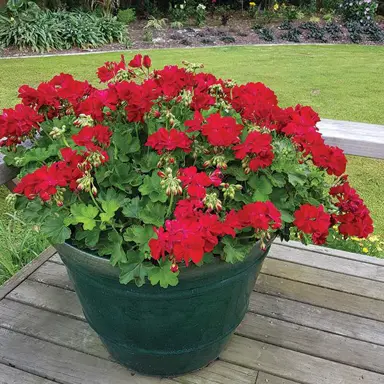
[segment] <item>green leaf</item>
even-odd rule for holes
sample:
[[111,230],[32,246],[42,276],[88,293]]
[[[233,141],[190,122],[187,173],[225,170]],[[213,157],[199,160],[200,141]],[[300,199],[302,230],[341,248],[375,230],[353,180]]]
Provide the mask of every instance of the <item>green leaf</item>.
[[100,217],[103,222],[110,222],[110,221],[114,216],[116,211],[120,208],[120,203],[116,200],[103,200],[101,203],[104,213],[100,213]]
[[139,216],[139,212],[141,208],[140,203],[141,202],[139,196],[134,198],[126,201],[125,205],[123,206],[123,210],[122,212],[125,217],[130,218],[138,218]]
[[154,152],[149,152],[141,156],[137,161],[137,163],[143,173],[147,173],[157,168],[157,164],[160,158],[161,157]]
[[118,263],[122,263],[127,262],[127,256],[122,246],[123,240],[122,236],[118,233],[114,231],[108,232],[108,241],[104,245],[99,251],[99,255],[111,255],[110,261],[113,266],[117,265]]
[[147,265],[148,263],[143,262],[143,260],[139,253],[135,252],[129,252],[128,262],[120,264],[120,283],[124,284],[128,284],[129,282],[134,281],[137,286],[140,287],[145,283],[145,278],[148,274],[148,272],[152,269],[152,265]]
[[[33,200],[28,202],[27,207],[23,209],[22,214],[24,219],[29,222],[38,222],[42,219],[43,213],[46,209],[46,207],[41,203],[40,199],[35,199]],[[19,199],[21,203],[26,200],[24,199],[20,199],[18,198],[16,202],[15,207],[17,209],[21,209],[16,205],[20,204]]]
[[150,251],[148,244],[149,241],[155,234],[152,226],[148,225],[141,226],[139,225],[133,225],[126,230],[123,236],[125,241],[129,242],[133,242],[139,245],[141,251],[149,253]]
[[237,181],[245,181],[249,179],[249,175],[245,174],[245,173],[242,167],[236,166],[230,166],[225,172],[225,174],[227,174],[231,175],[235,177]]
[[85,231],[77,230],[75,236],[76,240],[80,241],[84,240],[87,247],[93,248],[98,244],[100,236],[100,229],[96,228],[95,228],[91,231]]
[[289,212],[285,210],[280,210],[281,214],[281,217],[284,222],[288,223],[292,223],[294,220],[294,216]]
[[152,224],[158,227],[162,226],[164,224],[166,209],[167,209],[165,205],[160,203],[153,203],[149,202],[139,213],[139,219],[140,219],[146,224]]
[[53,244],[58,244],[63,243],[70,238],[71,234],[71,230],[64,224],[64,217],[60,216],[52,216],[45,220],[41,226],[41,232],[45,234]]
[[232,238],[228,236],[227,236],[222,239],[222,243],[224,244],[224,253],[225,261],[230,263],[233,264],[243,261],[244,259],[249,253],[253,245],[253,244],[246,245],[240,244],[236,241],[238,240]]
[[143,183],[139,188],[140,193],[145,196],[148,195],[151,201],[154,202],[159,202],[157,201],[164,203],[167,199],[168,198],[165,192],[160,183],[162,179],[158,176],[156,172],[153,172],[151,176],[147,175],[145,177]]
[[272,186],[278,187],[280,188],[285,186],[286,182],[285,176],[283,174],[279,173],[275,173],[273,174],[269,174],[268,177],[271,182],[274,185]]
[[259,202],[264,202],[269,200],[269,196],[265,194],[258,190],[256,190],[253,195],[252,197],[252,201],[254,202],[261,201]]
[[288,173],[288,181],[294,186],[298,186],[298,185],[302,186],[304,185],[306,181],[306,177],[304,174],[296,173]]
[[125,131],[121,131],[119,132],[115,132],[112,139],[114,143],[119,150],[120,154],[125,154],[139,152],[141,147],[139,139],[135,136],[132,136],[131,132]]
[[71,225],[71,224],[75,225],[80,223],[83,224],[83,230],[91,230],[95,228],[96,224],[95,216],[96,217],[100,211],[96,207],[90,204],[88,205],[82,204],[75,204],[71,206],[71,212],[72,216],[65,218],[65,225]]
[[39,147],[35,148],[32,148],[26,151],[22,162],[19,166],[21,165],[24,166],[29,163],[31,162],[35,162],[42,163],[44,162],[51,157],[55,156],[56,157],[61,146],[57,144],[53,144],[55,145],[51,145],[47,148],[43,148]]
[[155,266],[148,271],[148,276],[150,281],[152,285],[160,284],[161,288],[166,288],[170,285],[171,286],[176,286],[178,283],[178,279],[179,271],[175,272],[175,273],[170,270],[172,262],[168,260],[164,261],[159,261],[159,266]]
[[272,192],[272,188],[273,188],[272,184],[266,176],[262,175],[263,176],[252,175],[248,181],[248,184],[254,189],[264,195],[268,195]]

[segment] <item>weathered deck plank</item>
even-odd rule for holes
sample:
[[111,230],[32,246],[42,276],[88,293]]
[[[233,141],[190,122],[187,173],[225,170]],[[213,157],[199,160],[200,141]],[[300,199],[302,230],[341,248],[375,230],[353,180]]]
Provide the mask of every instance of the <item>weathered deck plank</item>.
[[384,266],[375,265],[367,263],[352,260],[337,258],[330,255],[321,255],[321,258],[317,253],[307,250],[301,249],[297,249],[293,253],[292,248],[288,248],[274,243],[271,248],[269,256],[270,258],[282,260],[317,268],[362,278],[377,281],[384,282]]
[[329,271],[321,269],[309,267],[305,265],[301,265],[291,262],[283,261],[279,259],[267,258],[263,265],[262,271],[264,274],[309,284],[332,289],[344,292],[376,299],[384,301],[384,283],[344,274],[337,272]]
[[[24,304],[6,299],[0,301],[0,327],[8,329],[60,345],[82,352],[102,358],[109,359],[109,354],[96,334],[85,321],[79,320],[55,313],[48,310],[43,310]],[[76,308],[73,309],[75,313],[79,310]],[[59,301],[61,296],[56,296]]]
[[292,380],[309,384],[345,384],[364,383],[375,384],[384,383],[384,376],[376,373],[345,365],[273,345],[265,343],[239,336],[234,336],[220,357],[224,361],[263,371]]
[[290,380],[284,379],[279,377],[264,373],[265,372],[260,372],[258,376],[257,380],[255,384],[297,384],[297,382],[294,382]]
[[280,298],[257,292],[253,292],[250,299],[249,311],[273,318],[287,321],[296,324],[356,339],[384,346],[384,335],[382,322],[361,317],[337,311],[311,305],[283,298]]
[[294,281],[280,278],[273,276],[261,274],[258,279],[255,288],[256,291],[305,303],[317,306],[347,313],[375,320],[384,321],[384,301],[377,300],[360,296],[350,294],[316,286]]
[[40,377],[11,367],[0,363],[0,384],[54,384],[54,382]]
[[384,374],[384,347],[366,342],[353,339],[343,336],[337,335],[276,319],[272,319],[265,316],[248,313],[237,330],[236,333],[242,336],[307,354],[318,357]]
[[[73,291],[66,290],[56,287],[28,280],[19,286],[6,297],[8,298],[23,303],[37,307],[37,308],[48,309],[53,312],[66,315],[78,319],[84,319],[84,316],[81,307],[77,298]],[[57,301],[59,297],[61,301]]]

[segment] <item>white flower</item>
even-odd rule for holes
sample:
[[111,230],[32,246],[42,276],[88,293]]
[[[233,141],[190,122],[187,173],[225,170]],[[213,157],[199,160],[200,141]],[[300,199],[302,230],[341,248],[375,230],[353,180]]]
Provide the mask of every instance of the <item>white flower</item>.
[[206,6],[202,4],[198,4],[197,9],[198,10],[205,10],[206,8]]
[[180,9],[182,9],[183,10],[185,6],[184,4],[180,4]]

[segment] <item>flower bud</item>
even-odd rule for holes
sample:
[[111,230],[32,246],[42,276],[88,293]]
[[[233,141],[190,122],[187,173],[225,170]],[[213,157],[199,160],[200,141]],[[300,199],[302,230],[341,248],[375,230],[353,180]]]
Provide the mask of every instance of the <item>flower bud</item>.
[[179,268],[177,264],[173,263],[170,268],[171,272],[175,273],[178,272]]

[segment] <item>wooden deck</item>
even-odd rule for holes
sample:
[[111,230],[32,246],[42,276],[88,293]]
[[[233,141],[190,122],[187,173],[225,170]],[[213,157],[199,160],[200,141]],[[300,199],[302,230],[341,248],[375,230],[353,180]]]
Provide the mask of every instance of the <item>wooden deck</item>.
[[384,261],[377,259],[313,246],[306,248],[297,243],[286,245],[278,243],[273,245],[251,297],[248,313],[219,360],[202,370],[179,378],[161,380],[135,374],[113,362],[98,338],[85,321],[78,301],[63,265],[53,249],[49,249],[0,289],[0,384],[7,384],[146,384],[160,383],[209,384],[289,384],[298,383],[325,384],[384,383]]

